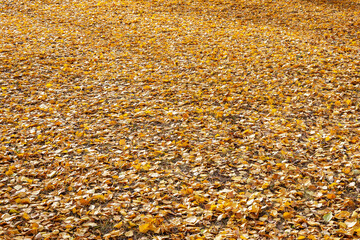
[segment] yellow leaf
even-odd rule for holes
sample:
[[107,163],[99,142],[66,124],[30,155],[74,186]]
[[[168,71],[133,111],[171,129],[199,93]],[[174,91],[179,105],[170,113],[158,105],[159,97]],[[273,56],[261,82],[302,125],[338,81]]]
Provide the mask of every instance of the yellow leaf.
[[351,168],[347,167],[342,170],[345,174],[349,174],[351,172]]
[[29,220],[30,218],[30,216],[25,212],[23,215],[23,217],[25,220]]
[[9,212],[10,214],[14,213],[18,213],[20,212],[14,209],[10,209]]
[[300,239],[305,239],[307,237],[303,236],[300,236],[296,239],[302,240]]
[[46,86],[47,87],[49,88],[53,85],[51,83],[47,83]]
[[103,201],[105,201],[105,199],[104,195],[100,194],[101,195],[96,195],[91,198],[93,199]]
[[129,226],[132,227],[136,226],[136,224],[131,221],[128,221]]
[[143,224],[139,226],[139,231],[142,233],[147,233],[150,229],[150,224],[148,223],[144,224]]
[[15,173],[10,169],[4,173],[8,176],[10,176]]
[[125,139],[121,139],[120,141],[119,139],[119,145],[123,146],[124,145],[126,144],[126,140]]
[[119,222],[118,224],[114,225],[114,228],[121,228],[123,224],[123,222]]
[[148,171],[150,169],[151,165],[149,164],[145,164],[147,165],[142,166],[142,169],[146,171]]
[[221,118],[223,116],[223,112],[221,111],[217,112],[216,113],[216,118]]

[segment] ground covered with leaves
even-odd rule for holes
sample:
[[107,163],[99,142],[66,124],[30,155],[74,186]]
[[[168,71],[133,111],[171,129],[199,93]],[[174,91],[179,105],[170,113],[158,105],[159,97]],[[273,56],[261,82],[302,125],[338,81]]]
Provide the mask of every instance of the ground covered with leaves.
[[176,0],[172,1],[100,0],[4,0],[0,5],[0,239],[305,239],[348,239],[360,237],[360,35],[360,1],[254,0]]

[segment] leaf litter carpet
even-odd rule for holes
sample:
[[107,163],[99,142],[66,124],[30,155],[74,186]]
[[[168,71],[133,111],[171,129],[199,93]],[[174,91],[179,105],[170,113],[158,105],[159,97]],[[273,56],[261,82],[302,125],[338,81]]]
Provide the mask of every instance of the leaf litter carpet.
[[351,239],[360,237],[360,113],[360,1],[252,0],[177,0],[171,1],[95,0],[4,0],[0,5],[0,239],[307,239]]

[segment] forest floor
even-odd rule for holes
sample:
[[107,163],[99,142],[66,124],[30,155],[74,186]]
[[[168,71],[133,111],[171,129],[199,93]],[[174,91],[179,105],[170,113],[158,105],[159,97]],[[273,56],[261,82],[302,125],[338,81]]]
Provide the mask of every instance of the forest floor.
[[100,0],[4,0],[0,5],[0,238],[5,239],[252,239],[345,239],[360,238],[360,1],[274,0],[176,0],[172,1]]

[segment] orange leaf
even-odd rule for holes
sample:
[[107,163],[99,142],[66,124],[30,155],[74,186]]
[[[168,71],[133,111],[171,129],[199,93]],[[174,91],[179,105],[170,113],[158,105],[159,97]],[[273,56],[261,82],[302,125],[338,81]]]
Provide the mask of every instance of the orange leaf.
[[24,198],[22,199],[18,198],[14,201],[18,204],[30,204],[30,199],[28,198]]
[[80,201],[79,201],[81,205],[87,205],[91,202],[90,201],[89,199],[80,199]]
[[329,193],[328,195],[327,193],[327,198],[330,199],[335,199],[336,197],[337,196],[333,193]]
[[292,213],[288,212],[284,212],[283,215],[284,219],[290,219],[292,217]]

